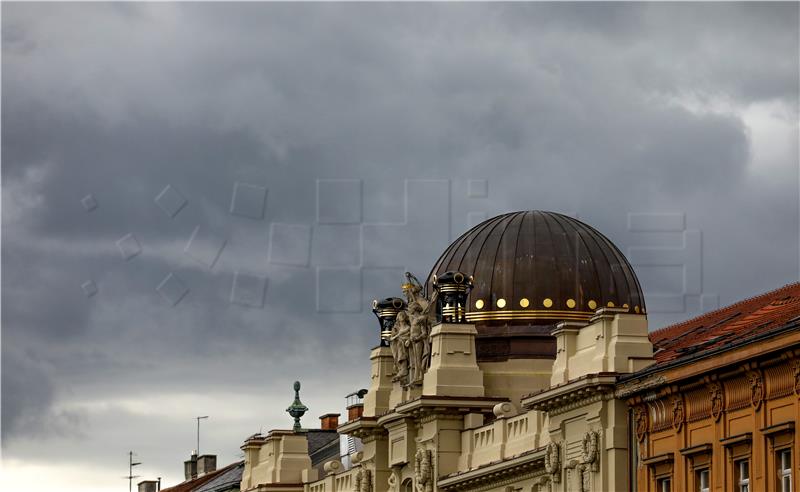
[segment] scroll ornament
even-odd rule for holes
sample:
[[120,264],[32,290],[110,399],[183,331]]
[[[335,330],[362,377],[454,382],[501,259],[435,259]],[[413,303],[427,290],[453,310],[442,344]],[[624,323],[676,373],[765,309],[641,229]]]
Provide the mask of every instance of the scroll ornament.
[[420,448],[416,450],[415,459],[415,475],[418,492],[432,492],[433,487],[432,478],[432,462],[431,451]]
[[556,483],[560,482],[560,444],[551,441],[547,446],[544,458],[545,458],[545,469],[552,477],[552,481]]
[[588,465],[590,470],[593,472],[599,471],[599,461],[598,444],[599,436],[597,432],[593,431],[589,431],[584,436],[582,442],[582,458],[583,464]]

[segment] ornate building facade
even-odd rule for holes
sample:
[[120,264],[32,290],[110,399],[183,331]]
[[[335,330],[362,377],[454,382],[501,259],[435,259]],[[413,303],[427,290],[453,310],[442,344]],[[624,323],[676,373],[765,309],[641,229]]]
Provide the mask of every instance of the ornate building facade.
[[[407,273],[401,296],[376,300],[372,308],[379,320],[378,346],[370,350],[370,383],[362,404],[337,431],[359,440],[362,447],[344,460],[329,460],[320,471],[308,455],[308,437],[300,430],[278,431],[246,441],[241,491],[330,492],[548,491],[709,490],[780,490],[795,480],[793,455],[800,368],[794,361],[800,335],[791,317],[800,318],[800,302],[753,307],[749,315],[738,305],[649,334],[644,296],[632,267],[615,245],[598,231],[573,218],[554,213],[533,211],[500,215],[469,230],[446,249],[424,282]],[[751,489],[740,489],[745,457]],[[790,286],[788,296],[800,300],[800,286]],[[766,309],[770,319],[759,318],[758,309]]]
[[795,428],[800,410],[800,331],[800,285],[794,284],[650,334],[656,348],[656,365],[619,381],[617,395],[632,407],[636,443],[633,449],[639,490],[695,490],[786,491],[795,490],[798,461],[795,456],[798,445]]

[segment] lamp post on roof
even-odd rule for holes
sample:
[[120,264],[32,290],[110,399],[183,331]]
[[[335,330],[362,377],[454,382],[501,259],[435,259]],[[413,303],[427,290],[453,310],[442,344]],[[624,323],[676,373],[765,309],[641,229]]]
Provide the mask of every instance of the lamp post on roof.
[[300,419],[309,409],[300,401],[299,393],[301,386],[300,381],[295,381],[293,386],[295,393],[295,397],[293,402],[286,410],[294,420],[293,431],[298,432],[302,430]]

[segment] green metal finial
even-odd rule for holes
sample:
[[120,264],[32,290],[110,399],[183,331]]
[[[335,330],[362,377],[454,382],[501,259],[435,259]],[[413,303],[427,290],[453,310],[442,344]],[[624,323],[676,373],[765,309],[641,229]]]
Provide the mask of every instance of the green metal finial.
[[295,381],[293,386],[295,393],[295,397],[293,402],[286,410],[294,419],[294,423],[293,430],[296,432],[302,430],[300,423],[300,418],[308,411],[308,407],[307,407],[301,403],[299,393],[301,385],[299,381]]

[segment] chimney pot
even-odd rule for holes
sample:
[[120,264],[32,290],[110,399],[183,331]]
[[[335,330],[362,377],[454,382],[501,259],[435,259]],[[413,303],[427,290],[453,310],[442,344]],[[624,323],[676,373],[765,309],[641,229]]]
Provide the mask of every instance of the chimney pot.
[[348,421],[353,421],[358,419],[362,417],[363,411],[363,403],[357,403],[351,405],[347,407],[348,413]]
[[341,414],[335,413],[329,413],[321,416],[320,415],[321,427],[322,430],[335,430],[338,426],[338,419]]

